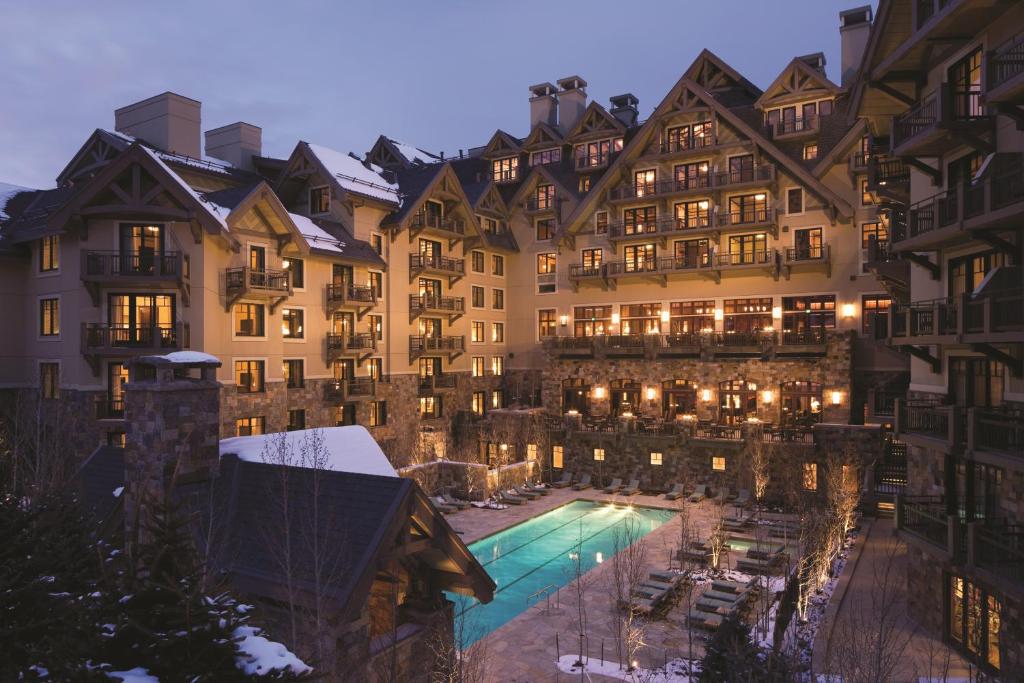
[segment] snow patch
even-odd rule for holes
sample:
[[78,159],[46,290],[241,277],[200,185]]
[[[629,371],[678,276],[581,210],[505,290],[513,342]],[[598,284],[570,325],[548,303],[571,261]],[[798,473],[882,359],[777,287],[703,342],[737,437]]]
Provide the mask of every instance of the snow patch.
[[310,672],[312,668],[308,666],[282,644],[269,640],[259,635],[260,629],[255,627],[247,626],[240,626],[233,631],[233,636],[238,640],[237,645],[236,666],[248,675],[262,675],[271,671],[286,670],[296,674],[302,674]]
[[328,460],[321,467],[327,470],[393,477],[398,475],[373,437],[363,426],[353,426],[331,427],[314,430],[299,430],[282,433],[228,438],[220,441],[220,455],[234,454],[246,462],[266,462],[263,456],[265,447],[269,453],[273,453],[278,439],[285,437],[288,455],[286,464],[299,467],[310,467],[308,463],[303,462],[302,449],[304,441],[317,431],[321,436]]
[[[582,672],[588,675],[583,677],[589,680],[591,675],[598,675],[625,682],[664,683],[691,683],[699,680],[700,666],[699,662],[682,659],[669,660],[665,668],[646,669],[638,666],[632,671],[626,671],[624,667],[617,662],[590,658],[583,660]],[[556,663],[558,669],[564,673],[580,677],[582,667],[578,666],[580,659],[578,655],[562,655]]]
[[5,210],[6,204],[16,195],[22,192],[29,192],[34,191],[30,188],[0,182],[0,221],[9,217]]
[[410,162],[418,161],[425,164],[433,163],[441,160],[439,156],[408,144],[389,138],[389,140],[406,159]]
[[221,362],[217,357],[207,353],[195,351],[175,351],[158,357],[173,363],[185,364],[198,363],[215,363],[220,364]]
[[206,208],[209,214],[217,220],[226,232],[228,229],[226,219],[231,210],[209,201],[203,197],[187,183],[173,170],[167,165],[161,155],[144,145],[139,147],[147,154],[169,174],[173,178],[179,183],[180,187],[189,193],[202,205]]
[[159,683],[159,679],[155,676],[150,675],[147,669],[140,667],[136,667],[132,669],[124,671],[115,671],[107,672],[107,677],[115,680],[119,680],[125,683]]
[[399,189],[397,185],[386,181],[379,175],[366,167],[358,160],[350,156],[324,146],[313,144],[308,144],[310,149],[323,165],[338,181],[343,188],[352,192],[394,203],[400,203]]
[[124,490],[124,486],[117,486],[113,491],[113,496],[116,498],[121,496]]
[[304,238],[311,248],[318,248],[343,253],[346,244],[335,237],[317,225],[308,217],[293,213],[289,213],[289,215]]

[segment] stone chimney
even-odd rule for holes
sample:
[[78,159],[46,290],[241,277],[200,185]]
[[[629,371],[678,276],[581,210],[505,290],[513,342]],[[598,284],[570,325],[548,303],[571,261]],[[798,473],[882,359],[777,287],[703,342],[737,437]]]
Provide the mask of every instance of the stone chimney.
[[115,110],[115,131],[138,138],[162,150],[197,158],[201,158],[201,102],[169,92],[161,94]]
[[125,386],[125,421],[127,428],[124,457],[125,467],[125,516],[127,530],[136,529],[146,513],[147,501],[162,496],[174,480],[180,483],[201,480],[216,476],[219,465],[220,412],[219,405],[220,384],[216,379],[216,368],[222,364],[212,356],[185,351],[161,356],[149,356],[136,359],[130,365],[130,380]]
[[260,127],[242,122],[237,122],[205,132],[205,149],[206,155],[230,163],[232,166],[246,170],[254,170],[252,156],[261,156],[262,138],[262,132]]
[[631,93],[611,97],[609,101],[611,106],[610,113],[628,128],[632,127],[636,124],[638,117],[638,99]]
[[587,82],[578,76],[571,76],[556,81],[560,89],[557,95],[558,105],[559,129],[564,134],[568,133],[577,123],[585,110],[587,97],[586,89]]
[[538,124],[542,122],[553,127],[557,127],[558,106],[558,100],[555,94],[558,89],[553,84],[546,82],[529,87],[531,94],[530,103],[530,131]]
[[865,51],[871,28],[873,18],[871,6],[867,5],[840,12],[841,62],[841,79],[840,84],[845,87],[855,78]]

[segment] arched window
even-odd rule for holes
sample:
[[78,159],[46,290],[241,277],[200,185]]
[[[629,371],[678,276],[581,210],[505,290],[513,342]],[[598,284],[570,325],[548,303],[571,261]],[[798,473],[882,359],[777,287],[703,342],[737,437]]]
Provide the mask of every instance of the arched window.
[[757,404],[757,391],[758,387],[756,383],[743,380],[730,380],[719,383],[719,414],[720,422],[724,424],[738,424],[744,422],[747,418],[756,416]]
[[640,383],[633,380],[621,379],[612,381],[610,387],[611,411],[613,416],[618,416],[627,413],[638,414],[640,409],[641,387]]
[[688,380],[681,379],[665,380],[662,384],[662,411],[664,420],[673,420],[680,415],[695,414],[698,394],[697,384]]
[[587,415],[589,412],[589,407],[590,385],[585,383],[582,378],[570,378],[562,380],[562,406],[563,412],[575,411],[582,415]]
[[783,425],[806,425],[820,422],[822,414],[823,391],[820,383],[805,381],[791,381],[781,384],[781,421]]

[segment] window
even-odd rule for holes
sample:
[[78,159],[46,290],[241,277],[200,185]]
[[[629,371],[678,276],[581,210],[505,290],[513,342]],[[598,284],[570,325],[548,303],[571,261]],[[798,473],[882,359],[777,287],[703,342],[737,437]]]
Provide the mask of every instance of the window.
[[756,194],[735,196],[729,198],[729,220],[731,225],[739,225],[751,223],[761,223],[767,221],[769,217],[768,201],[765,192]]
[[504,343],[504,322],[492,322],[492,328],[491,341],[495,343]]
[[712,470],[722,472],[726,471],[726,458],[723,456],[712,456]]
[[371,246],[375,253],[379,255],[383,256],[384,247],[383,236],[377,233],[372,233],[370,243],[371,241]]
[[239,361],[235,361],[235,380],[239,393],[256,393],[264,391],[264,361],[260,360],[243,360]]
[[862,300],[862,332],[866,335],[879,339],[887,336],[889,312],[892,304],[891,298],[886,295],[863,295]]
[[295,431],[305,429],[306,422],[305,409],[290,409],[288,412],[288,421],[286,429],[288,431]]
[[724,329],[726,333],[755,333],[772,326],[772,307],[773,299],[769,297],[760,297],[756,298],[728,299],[723,301]]
[[605,449],[601,448],[593,448],[593,459],[596,461],[605,461]]
[[782,323],[784,334],[801,334],[835,327],[836,300],[835,295],[811,295],[813,296],[783,297],[783,314]]
[[485,287],[473,285],[471,289],[471,304],[473,308],[485,308]]
[[675,229],[679,230],[684,229],[690,229],[705,228],[710,225],[709,210],[710,204],[708,200],[700,200],[678,203],[675,206]]
[[561,148],[559,147],[542,150],[531,154],[530,162],[531,166],[534,166],[559,162],[561,161]]
[[595,234],[606,234],[608,230],[608,224],[609,220],[607,211],[600,211],[595,214]]
[[59,298],[45,298],[40,300],[40,335],[44,337],[51,337],[60,335],[60,321]]
[[690,190],[710,187],[711,183],[710,164],[706,161],[702,161],[676,165],[674,168],[674,190]]
[[611,323],[612,306],[607,305],[603,306],[574,306],[574,337],[587,337],[608,334]]
[[424,419],[442,418],[442,397],[438,396],[427,396],[419,398],[419,405],[420,417]]
[[516,180],[518,175],[518,157],[509,157],[507,158],[492,160],[492,178],[495,183],[508,182]]
[[330,212],[330,205],[331,195],[329,186],[322,186],[309,189],[309,209],[311,214],[322,214]]
[[862,265],[862,271],[866,273],[868,269],[867,265],[868,255],[867,251],[873,238],[878,244],[888,241],[888,228],[886,224],[880,221],[875,221],[862,224],[861,228],[862,238],[862,259],[864,263]]
[[786,193],[786,200],[787,214],[791,215],[800,214],[804,212],[803,199],[803,188],[789,188]]
[[817,463],[804,463],[803,468],[802,485],[805,490],[813,491],[817,490],[818,483],[817,474]]
[[529,443],[531,444],[527,444],[527,461],[537,461],[538,449],[537,444]]
[[472,321],[471,326],[471,343],[483,343],[485,339],[485,323],[482,321]]
[[622,334],[631,334],[635,335],[660,332],[660,325],[661,305],[657,303],[648,303],[644,304],[629,304],[620,306]]
[[492,288],[492,309],[497,310],[504,310],[504,290],[499,288]]
[[805,228],[794,230],[794,249],[792,256],[797,260],[821,259],[824,253],[823,234],[822,228],[818,227],[814,228]]
[[963,294],[974,292],[988,273],[997,267],[1005,265],[1006,261],[1005,255],[999,252],[988,251],[950,259],[948,265],[949,297],[956,297]]
[[801,380],[795,380],[782,383],[780,387],[781,407],[782,414],[781,423],[785,426],[807,426],[821,421],[822,416],[823,387],[820,383]]
[[248,436],[261,435],[265,433],[265,417],[260,416],[256,417],[250,417],[240,418],[236,420],[236,432],[237,436]]
[[478,220],[483,231],[488,234],[497,234],[499,231],[499,223],[497,219],[484,216],[478,216]]
[[955,644],[973,660],[983,662],[998,670],[1001,666],[1000,653],[1000,630],[1002,619],[1002,605],[1000,600],[966,578],[950,575],[949,633]]
[[499,276],[504,276],[504,257],[501,255],[494,254],[496,255],[492,255],[492,275]]
[[369,415],[369,426],[374,427],[385,426],[387,423],[387,402],[382,400],[371,402],[369,406],[370,410]]
[[504,389],[497,389],[492,392],[491,399],[491,407],[495,409],[501,409],[505,407],[504,396]]
[[714,316],[715,302],[711,300],[702,300],[698,301],[670,302],[670,334],[691,334],[714,329]]
[[473,251],[471,254],[471,271],[477,273],[485,273],[485,254],[481,251]]
[[292,286],[297,289],[304,289],[304,260],[292,257],[282,258],[282,266],[290,275]]
[[349,426],[357,424],[356,413],[356,404],[352,403],[347,403],[336,407],[335,410],[335,422],[337,426]]
[[733,236],[729,237],[729,258],[732,265],[763,263],[768,263],[770,256],[767,247],[767,236],[763,233]]
[[873,203],[872,199],[872,195],[868,188],[868,184],[866,179],[862,179],[860,184],[861,194],[861,202],[862,206],[869,206]]
[[381,341],[383,338],[383,315],[372,314],[367,316],[369,331],[374,340]]
[[473,414],[481,417],[485,415],[486,409],[486,391],[476,391],[472,393],[472,410]]
[[474,356],[472,359],[472,377],[481,377],[485,375],[485,357],[481,356]]
[[537,241],[547,241],[553,239],[555,228],[555,222],[553,218],[547,218],[545,219],[538,219],[535,224]]
[[558,469],[563,469],[563,464],[564,448],[560,445],[552,445],[552,467]]
[[286,339],[304,339],[304,334],[303,321],[305,312],[301,309],[287,309],[282,309],[282,336]]
[[58,235],[52,235],[41,238],[40,242],[39,263],[39,272],[51,272],[59,269],[59,248],[60,244]]
[[106,435],[106,444],[113,447],[122,448],[126,447],[126,431],[109,431]]
[[42,399],[56,399],[60,397],[59,386],[60,364],[56,362],[43,362],[39,364],[40,380],[40,394]]
[[712,125],[710,121],[696,123],[670,128],[666,131],[661,151],[668,153],[690,149],[702,148],[713,144]]
[[581,258],[582,274],[587,275],[599,274],[601,268],[603,257],[603,250],[599,248],[591,248],[589,249],[583,249],[581,253]]
[[636,245],[630,245],[624,248],[624,261],[623,268],[625,272],[655,272],[657,263],[656,259],[657,253],[656,245],[651,243]]
[[652,465],[659,466],[663,464],[663,454],[660,452],[650,452],[650,464]]
[[375,381],[382,381],[383,377],[382,368],[382,358],[377,357],[368,359],[367,372],[368,376]]
[[545,210],[554,208],[555,204],[555,188],[553,184],[546,183],[537,185],[534,191],[534,208],[538,210]]
[[288,359],[283,362],[283,370],[287,388],[302,388],[304,385],[304,359]]
[[657,214],[657,209],[653,206],[648,206],[629,209],[624,210],[623,232],[627,235],[632,235],[656,232]]
[[492,365],[491,371],[494,376],[502,376],[504,373],[504,356],[493,356],[491,365]]
[[647,196],[656,193],[657,174],[656,169],[648,169],[634,172],[634,192],[637,197]]
[[810,143],[804,145],[803,150],[803,160],[808,161],[817,159],[818,153],[818,147],[817,143]]
[[591,176],[581,176],[578,181],[578,192],[583,193],[589,192],[591,185]]
[[234,328],[235,336],[242,337],[261,337],[265,335],[265,310],[264,305],[260,304],[246,303],[240,303],[235,305],[235,324]]
[[379,271],[368,271],[368,283],[375,296],[379,299],[383,297],[383,273]]
[[557,316],[556,309],[543,309],[538,311],[538,336],[540,339],[557,336]]

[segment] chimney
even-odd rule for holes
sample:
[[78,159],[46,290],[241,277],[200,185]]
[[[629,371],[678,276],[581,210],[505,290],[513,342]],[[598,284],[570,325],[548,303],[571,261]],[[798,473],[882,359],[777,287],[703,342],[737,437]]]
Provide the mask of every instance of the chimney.
[[564,134],[568,133],[577,123],[581,117],[586,107],[587,94],[585,89],[587,84],[580,76],[571,76],[556,81],[561,90],[557,94],[559,117],[559,129]]
[[161,94],[115,110],[115,131],[138,138],[162,150],[197,158],[201,158],[201,102],[169,92]]
[[244,122],[236,122],[222,127],[210,130],[205,132],[205,151],[207,156],[225,161],[237,168],[248,170],[254,170],[252,156],[261,156],[261,128]]
[[638,99],[631,93],[611,97],[609,101],[611,105],[610,113],[628,128],[632,127],[636,124],[638,117]]
[[826,58],[822,52],[819,52],[796,57],[812,68],[824,75],[826,75],[825,67],[826,65]]
[[855,78],[864,54],[869,36],[873,18],[871,6],[867,5],[840,12],[841,62],[841,85],[845,87]]
[[542,122],[553,127],[557,126],[558,101],[555,95],[557,89],[553,84],[546,82],[529,87],[531,94],[530,103],[530,129],[532,130],[537,124]]

